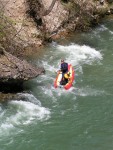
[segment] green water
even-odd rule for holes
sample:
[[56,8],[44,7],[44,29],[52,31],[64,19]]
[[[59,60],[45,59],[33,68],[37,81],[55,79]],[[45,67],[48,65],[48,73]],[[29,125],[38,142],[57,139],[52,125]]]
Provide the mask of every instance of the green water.
[[[37,59],[37,55],[31,59],[32,63],[36,65],[42,65],[46,70],[46,74],[24,84],[26,90],[30,92],[21,93],[17,93],[22,97],[20,101],[14,99],[11,101],[4,103],[0,105],[0,150],[112,150],[113,148],[113,20],[109,20],[104,23],[100,25],[91,32],[74,35],[67,39],[63,39],[59,44],[54,42],[45,49],[45,54],[42,58]],[[58,69],[60,60],[62,58],[66,59],[67,62],[72,64],[76,72],[75,81],[72,88],[68,91],[59,88],[54,90],[53,83],[56,75],[55,71]]]

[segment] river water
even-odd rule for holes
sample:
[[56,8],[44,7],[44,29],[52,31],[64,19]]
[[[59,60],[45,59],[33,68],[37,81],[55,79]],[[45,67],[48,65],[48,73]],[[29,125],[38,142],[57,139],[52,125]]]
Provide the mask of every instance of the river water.
[[[24,85],[27,92],[17,94],[22,97],[19,101],[15,98],[5,103],[0,103],[0,150],[112,150],[113,148],[113,19],[109,19],[88,33],[83,33],[72,36],[66,39],[61,39],[60,44],[53,42],[43,50],[45,51],[44,56],[37,59],[37,55],[30,60],[36,65],[42,65],[46,70],[46,74],[28,82]],[[56,71],[59,67],[61,58],[63,58],[69,63],[73,65],[76,73],[75,77],[75,81],[72,88],[67,91],[63,89],[54,89],[53,84],[54,80],[56,76]]]

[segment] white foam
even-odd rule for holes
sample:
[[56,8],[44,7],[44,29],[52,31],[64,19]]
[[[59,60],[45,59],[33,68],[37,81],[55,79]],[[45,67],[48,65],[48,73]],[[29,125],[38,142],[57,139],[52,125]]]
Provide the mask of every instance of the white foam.
[[[50,72],[53,71],[54,72],[56,71],[56,68],[55,68],[54,63],[49,64],[47,61],[42,61],[43,66],[46,68],[46,71],[50,71]],[[58,67],[58,66],[57,67]],[[58,68],[57,68],[58,69]]]
[[64,52],[66,55],[66,61],[70,63],[74,66],[78,65],[80,62],[88,64],[92,63],[93,61],[97,61],[102,59],[102,54],[98,51],[95,49],[88,46],[84,45],[81,46],[76,44],[74,44],[67,46],[63,46],[59,45],[58,48],[59,50]]
[[[9,135],[9,131],[10,131],[15,128],[14,125],[9,122],[5,121],[1,123],[0,124],[0,137],[3,136],[1,137]],[[0,118],[1,120],[1,116]]]
[[104,25],[101,25],[100,31],[103,31],[108,30],[112,35],[113,33],[113,31],[112,31]]
[[[113,31],[111,31],[109,28],[106,27],[105,25],[101,25],[99,28],[97,28],[97,30],[93,31],[97,33],[99,31],[99,32],[102,32],[107,30],[108,32],[110,32],[111,34],[113,34]],[[99,34],[99,33],[98,33]],[[100,36],[100,35],[99,36]]]
[[101,25],[98,27],[94,30],[93,30],[92,34],[93,32],[93,36],[92,35],[91,33],[90,37],[96,37],[94,38],[98,39],[96,40],[103,41],[103,39],[101,35],[101,33],[106,31],[109,30],[105,25]]
[[26,99],[26,101],[28,101],[38,105],[41,106],[41,102],[33,95],[29,93],[18,93],[18,96],[21,98]]
[[108,31],[112,34],[113,34],[113,31]]
[[10,105],[15,107],[16,106],[17,111],[16,115],[10,117],[10,119],[14,122],[20,123],[24,123],[25,125],[25,123],[35,119],[44,120],[48,119],[50,117],[50,113],[49,109],[48,109],[44,107],[42,107],[38,105],[36,105],[30,102],[22,101],[12,101],[11,100]]
[[[0,115],[0,121],[1,119],[0,126],[0,135],[2,136],[4,134],[8,135],[8,134],[10,131],[15,129],[15,127],[16,127],[32,123],[34,123],[33,121],[35,120],[36,123],[36,119],[37,120],[43,121],[46,120],[50,118],[50,110],[46,108],[41,106],[41,103],[38,102],[38,104],[35,103],[35,104],[29,101],[24,101],[20,100],[20,101],[15,100],[8,102],[8,106],[7,109],[1,110],[3,111]],[[24,95],[29,97],[29,99],[35,99],[33,98],[35,97],[30,94],[24,94]]]
[[100,27],[96,29],[99,31],[105,31],[109,29],[104,25],[100,25]]
[[83,88],[73,88],[72,92],[76,94],[74,95],[84,96],[82,97],[89,96],[94,96],[101,95],[105,94],[105,92],[100,90],[93,89],[89,87],[83,87],[85,88],[81,87]]

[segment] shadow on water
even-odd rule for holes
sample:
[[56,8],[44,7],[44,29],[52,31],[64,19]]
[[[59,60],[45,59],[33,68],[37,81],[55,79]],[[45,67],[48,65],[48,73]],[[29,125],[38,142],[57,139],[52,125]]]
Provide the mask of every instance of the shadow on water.
[[8,82],[10,83],[0,83],[0,92],[5,93],[13,93],[22,92],[24,90],[22,81],[21,83],[14,83]]

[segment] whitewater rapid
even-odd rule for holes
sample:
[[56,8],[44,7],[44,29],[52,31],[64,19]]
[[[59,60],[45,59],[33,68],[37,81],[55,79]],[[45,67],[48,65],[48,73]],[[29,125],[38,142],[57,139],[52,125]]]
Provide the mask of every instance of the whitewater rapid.
[[[52,99],[51,102],[56,103],[58,99],[62,96],[66,96],[66,94],[68,98],[70,91],[72,95],[75,95],[75,90],[76,92],[76,96],[73,97],[75,100],[77,95],[78,95],[85,96],[89,94],[91,95],[95,95],[99,93],[96,89],[92,89],[87,87],[87,89],[81,88],[82,89],[77,88],[75,84],[76,84],[77,76],[80,74],[84,74],[83,69],[84,64],[91,65],[95,64],[100,65],[102,64],[100,63],[103,58],[101,51],[97,50],[94,48],[87,45],[80,45],[73,43],[69,45],[64,46],[62,45],[58,45],[53,43],[51,46],[52,50],[46,54],[42,60],[42,65],[46,70],[46,74],[35,79],[34,80],[35,84],[37,84],[36,88],[35,86],[35,91],[38,91],[39,95],[41,95],[43,100],[46,96],[46,99]],[[0,113],[1,111],[0,118],[0,133],[1,137],[5,132],[5,135],[9,134],[12,130],[18,130],[18,127],[22,125],[23,126],[34,123],[37,119],[37,121],[41,121],[48,120],[51,116],[51,111],[49,108],[45,108],[41,103],[41,100],[36,98],[33,94],[23,93],[25,94],[20,93],[24,98],[24,100],[16,100],[9,101],[5,107],[0,106]],[[75,79],[74,86],[68,91],[63,90],[65,89],[54,89],[53,84],[56,75],[56,71],[60,68],[60,61],[62,58],[67,62],[73,65],[74,68],[76,73],[75,74]],[[21,130],[17,131],[20,132]]]

